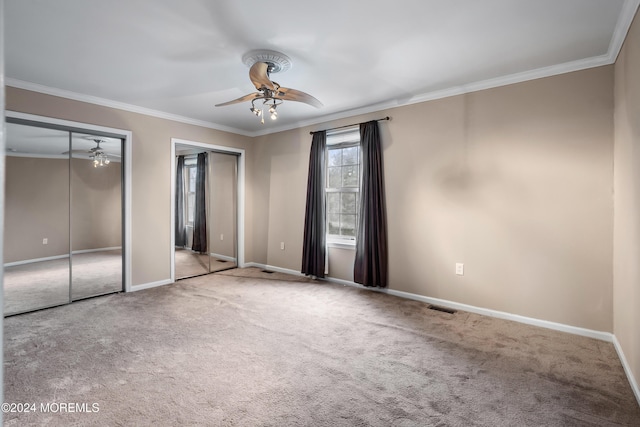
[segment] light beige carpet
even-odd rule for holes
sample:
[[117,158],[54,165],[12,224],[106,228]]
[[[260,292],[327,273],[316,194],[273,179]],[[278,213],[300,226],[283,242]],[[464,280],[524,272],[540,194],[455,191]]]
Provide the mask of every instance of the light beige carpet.
[[5,319],[5,402],[62,402],[98,404],[98,413],[5,413],[6,426],[48,425],[235,426],[638,426],[640,411],[612,345],[605,342],[463,312],[452,315],[431,310],[425,304],[365,290],[293,278],[282,280],[250,268],[184,280],[172,285],[126,294],[121,293]]

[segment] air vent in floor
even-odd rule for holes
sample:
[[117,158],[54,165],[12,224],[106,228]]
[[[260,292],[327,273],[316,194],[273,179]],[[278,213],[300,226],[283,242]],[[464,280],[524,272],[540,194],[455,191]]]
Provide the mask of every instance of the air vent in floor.
[[456,312],[456,310],[438,306],[434,305],[429,305],[429,309],[447,313],[450,314],[455,314]]
[[275,273],[273,271],[265,270],[261,270],[263,273],[271,274]]

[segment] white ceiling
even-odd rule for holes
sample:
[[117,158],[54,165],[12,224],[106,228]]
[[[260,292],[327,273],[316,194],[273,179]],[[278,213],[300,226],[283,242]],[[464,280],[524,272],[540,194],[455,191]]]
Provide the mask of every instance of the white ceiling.
[[[254,136],[366,112],[597,66],[614,62],[640,0],[425,0],[371,1],[329,0],[310,2],[294,0],[218,0],[13,0],[5,2],[5,69],[8,85],[49,93]],[[288,55],[294,64],[289,71],[271,76],[283,86],[309,92],[325,105],[319,109],[302,103],[284,102],[277,121],[261,123],[249,110],[250,102],[224,107],[213,106],[255,91],[241,58],[245,53],[255,49],[273,49]]]

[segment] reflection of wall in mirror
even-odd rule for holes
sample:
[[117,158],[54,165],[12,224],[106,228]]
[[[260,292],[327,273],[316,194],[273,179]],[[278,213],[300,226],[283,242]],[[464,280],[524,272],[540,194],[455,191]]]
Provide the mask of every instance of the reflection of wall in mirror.
[[[65,255],[69,253],[69,161],[65,159],[56,159],[6,156],[6,179],[4,261],[6,263]],[[121,246],[121,179],[119,162],[103,168],[94,168],[89,160],[73,159],[72,165],[74,236],[74,250],[81,250]],[[46,237],[47,245],[42,243]]]
[[209,225],[208,223],[210,253],[228,258],[236,258],[236,208],[237,204],[236,189],[236,169],[237,157],[233,155],[211,152],[209,156]]
[[122,231],[121,226],[121,178],[120,163],[112,162],[106,167],[94,167],[91,160],[74,158],[71,162],[71,171],[72,235],[73,243],[72,247],[74,251],[116,247],[121,246]]

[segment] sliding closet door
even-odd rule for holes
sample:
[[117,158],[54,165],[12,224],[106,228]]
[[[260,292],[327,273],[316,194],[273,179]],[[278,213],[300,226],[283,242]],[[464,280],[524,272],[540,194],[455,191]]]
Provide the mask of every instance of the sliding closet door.
[[70,274],[69,263],[69,222],[69,153],[70,141],[69,132],[10,123],[6,123],[6,142],[7,152],[5,172],[6,187],[5,194],[4,253],[4,314],[8,315],[68,303]]
[[71,292],[73,300],[121,291],[123,287],[122,248],[122,140],[87,134],[72,133],[72,143],[70,173],[71,202],[70,206],[71,218]]
[[[193,153],[192,149],[185,147],[176,147],[176,153],[182,157],[182,162],[176,161],[177,168],[182,170],[176,170],[176,215],[180,214],[183,219],[184,242],[176,240],[175,255],[175,272],[176,280],[206,274],[210,271],[208,253],[206,249],[209,245],[206,237],[199,239],[201,243],[206,243],[199,248],[204,250],[194,250],[194,232],[197,220],[198,198],[198,176],[197,153]],[[205,209],[208,200],[209,186],[205,180],[204,184],[205,192]],[[210,226],[205,216],[205,226],[208,230]],[[182,196],[178,197],[181,192]]]
[[209,193],[208,219],[210,267],[211,272],[237,267],[237,168],[238,156],[232,154],[216,152],[210,152],[208,173]]

